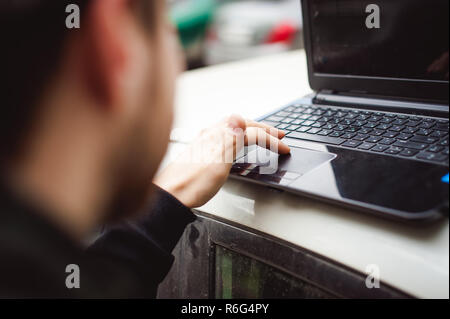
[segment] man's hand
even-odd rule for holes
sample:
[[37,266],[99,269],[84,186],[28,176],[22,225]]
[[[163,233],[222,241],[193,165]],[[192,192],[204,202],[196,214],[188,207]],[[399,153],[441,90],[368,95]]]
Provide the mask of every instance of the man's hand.
[[245,120],[239,116],[233,115],[217,125],[203,131],[193,143],[179,156],[177,160],[164,169],[155,179],[155,184],[170,193],[186,206],[190,208],[200,207],[209,201],[220,189],[228,178],[234,160],[243,147],[255,144],[264,145],[272,150],[276,150],[281,154],[289,154],[290,148],[279,140],[285,136],[284,132],[264,124]]

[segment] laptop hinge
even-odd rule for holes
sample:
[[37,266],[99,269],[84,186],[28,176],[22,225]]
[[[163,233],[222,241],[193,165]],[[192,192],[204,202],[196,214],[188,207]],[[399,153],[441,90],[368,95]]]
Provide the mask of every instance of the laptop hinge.
[[420,114],[436,114],[436,113],[448,116],[449,108],[449,104],[443,104],[426,102],[408,101],[391,98],[380,98],[372,96],[362,96],[338,94],[330,90],[323,90],[316,94],[314,101],[315,103],[322,104],[361,108],[373,109],[397,112]]

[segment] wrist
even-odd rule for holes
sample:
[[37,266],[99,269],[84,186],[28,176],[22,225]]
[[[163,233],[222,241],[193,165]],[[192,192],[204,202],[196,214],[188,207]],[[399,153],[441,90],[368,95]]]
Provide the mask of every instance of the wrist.
[[193,203],[186,191],[187,187],[187,183],[178,181],[170,183],[166,182],[162,179],[157,178],[154,182],[157,186],[164,190],[174,197],[181,203],[188,208],[193,208]]

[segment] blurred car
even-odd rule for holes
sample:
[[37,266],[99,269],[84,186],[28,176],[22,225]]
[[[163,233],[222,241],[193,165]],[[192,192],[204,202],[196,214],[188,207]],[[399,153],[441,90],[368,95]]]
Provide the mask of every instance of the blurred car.
[[296,0],[254,0],[252,1],[237,1],[226,3],[217,10],[209,30],[205,46],[205,62],[209,65],[275,53],[296,49],[303,46],[302,31],[302,19],[300,1]]
[[178,30],[181,42],[185,52],[187,60],[190,65],[203,63],[204,41],[209,24],[212,19],[217,4],[217,0],[168,0],[170,11],[170,18]]

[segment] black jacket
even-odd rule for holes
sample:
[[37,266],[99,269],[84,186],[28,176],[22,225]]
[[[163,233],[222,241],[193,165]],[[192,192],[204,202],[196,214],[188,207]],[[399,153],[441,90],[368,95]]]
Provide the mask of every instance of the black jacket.
[[[158,188],[157,193],[148,212],[138,219],[110,228],[87,249],[71,239],[48,221],[33,207],[15,196],[4,187],[0,186],[0,298],[154,298],[159,284],[169,271],[174,259],[171,253],[188,224],[196,219],[192,212],[168,193]],[[74,264],[79,267],[80,288],[67,289],[66,280],[68,276],[75,273],[65,267]]]

